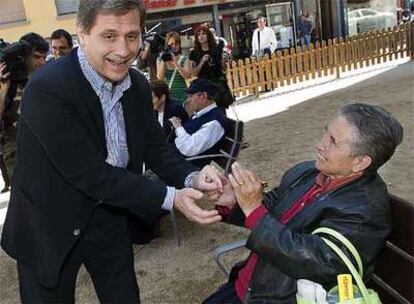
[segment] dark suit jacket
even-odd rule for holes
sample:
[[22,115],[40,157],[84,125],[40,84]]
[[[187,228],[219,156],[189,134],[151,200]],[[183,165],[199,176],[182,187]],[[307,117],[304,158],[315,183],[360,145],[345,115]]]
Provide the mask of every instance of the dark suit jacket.
[[[170,118],[175,116],[181,119],[182,123],[188,119],[188,115],[185,110],[183,106],[179,104],[179,102],[173,99],[167,99],[166,102],[164,111],[163,122],[163,129],[165,136],[169,137],[170,141],[173,141],[170,139],[173,139],[175,135],[171,124],[169,121]],[[154,110],[154,116],[157,121],[158,121],[158,112]]]
[[130,159],[127,170],[111,166],[105,162],[107,155],[103,116],[100,101],[80,69],[75,49],[70,55],[46,66],[34,74],[24,93],[22,103],[17,142],[17,158],[9,206],[4,226],[1,244],[8,254],[22,263],[34,268],[40,282],[47,286],[54,286],[58,280],[60,268],[65,257],[82,234],[97,205],[104,204],[130,210],[143,220],[151,223],[158,220],[166,193],[166,188],[162,182],[151,181],[141,176],[143,162],[168,184],[177,187],[182,187],[185,177],[196,168],[182,160],[181,156],[165,145],[164,137],[159,125],[152,115],[152,99],[148,83],[138,71],[130,71],[132,85],[124,94],[121,100],[124,114],[127,142]]

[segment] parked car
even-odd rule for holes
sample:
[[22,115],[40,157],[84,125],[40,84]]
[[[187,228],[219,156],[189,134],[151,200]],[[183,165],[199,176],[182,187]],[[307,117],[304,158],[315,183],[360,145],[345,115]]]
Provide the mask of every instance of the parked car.
[[361,32],[365,32],[374,30],[379,29],[391,27],[397,25],[397,19],[396,14],[389,12],[382,12],[371,9],[365,8],[353,10],[348,12],[348,16],[349,36],[357,34]]

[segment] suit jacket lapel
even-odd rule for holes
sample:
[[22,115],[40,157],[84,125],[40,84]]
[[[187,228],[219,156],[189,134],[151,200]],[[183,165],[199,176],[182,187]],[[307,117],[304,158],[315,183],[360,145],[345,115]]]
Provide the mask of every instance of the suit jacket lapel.
[[74,49],[71,54],[75,64],[74,64],[77,75],[78,73],[79,87],[76,88],[77,92],[75,92],[76,96],[75,100],[78,104],[78,108],[81,110],[81,114],[85,114],[80,118],[85,121],[85,125],[88,130],[93,136],[97,143],[102,149],[105,159],[107,156],[107,149],[105,135],[105,130],[103,116],[102,106],[100,102],[99,98],[86,78],[83,73],[80,67],[79,62],[77,55],[77,49]]
[[[139,138],[140,130],[138,130],[138,122],[141,118],[133,115],[139,112],[135,109],[137,100],[134,100],[132,92],[133,92],[133,87],[131,87],[125,91],[121,99],[121,102],[123,111],[126,137],[129,155],[129,162],[128,167],[132,170],[136,172],[142,172],[142,168],[139,168],[140,161],[139,160],[139,154],[138,147],[142,146],[144,142],[139,143]],[[134,96],[139,96],[138,94]]]

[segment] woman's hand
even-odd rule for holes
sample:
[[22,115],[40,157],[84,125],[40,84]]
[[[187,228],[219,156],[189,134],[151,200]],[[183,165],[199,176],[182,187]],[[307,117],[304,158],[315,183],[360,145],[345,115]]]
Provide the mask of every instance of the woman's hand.
[[262,204],[263,196],[263,187],[261,179],[254,173],[241,167],[236,161],[232,166],[232,172],[229,176],[229,180],[235,196],[236,200],[246,217],[257,208]]

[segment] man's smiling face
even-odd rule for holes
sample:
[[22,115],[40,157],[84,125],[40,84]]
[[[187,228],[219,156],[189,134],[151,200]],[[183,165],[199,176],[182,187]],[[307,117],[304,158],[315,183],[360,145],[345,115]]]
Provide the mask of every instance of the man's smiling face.
[[138,9],[134,9],[123,15],[116,15],[108,13],[101,13],[96,16],[95,24],[91,28],[89,32],[84,31],[82,28],[78,28],[78,34],[82,48],[89,63],[102,77],[111,82],[117,82],[121,80],[126,76],[131,65],[137,56],[141,43],[140,18]]

